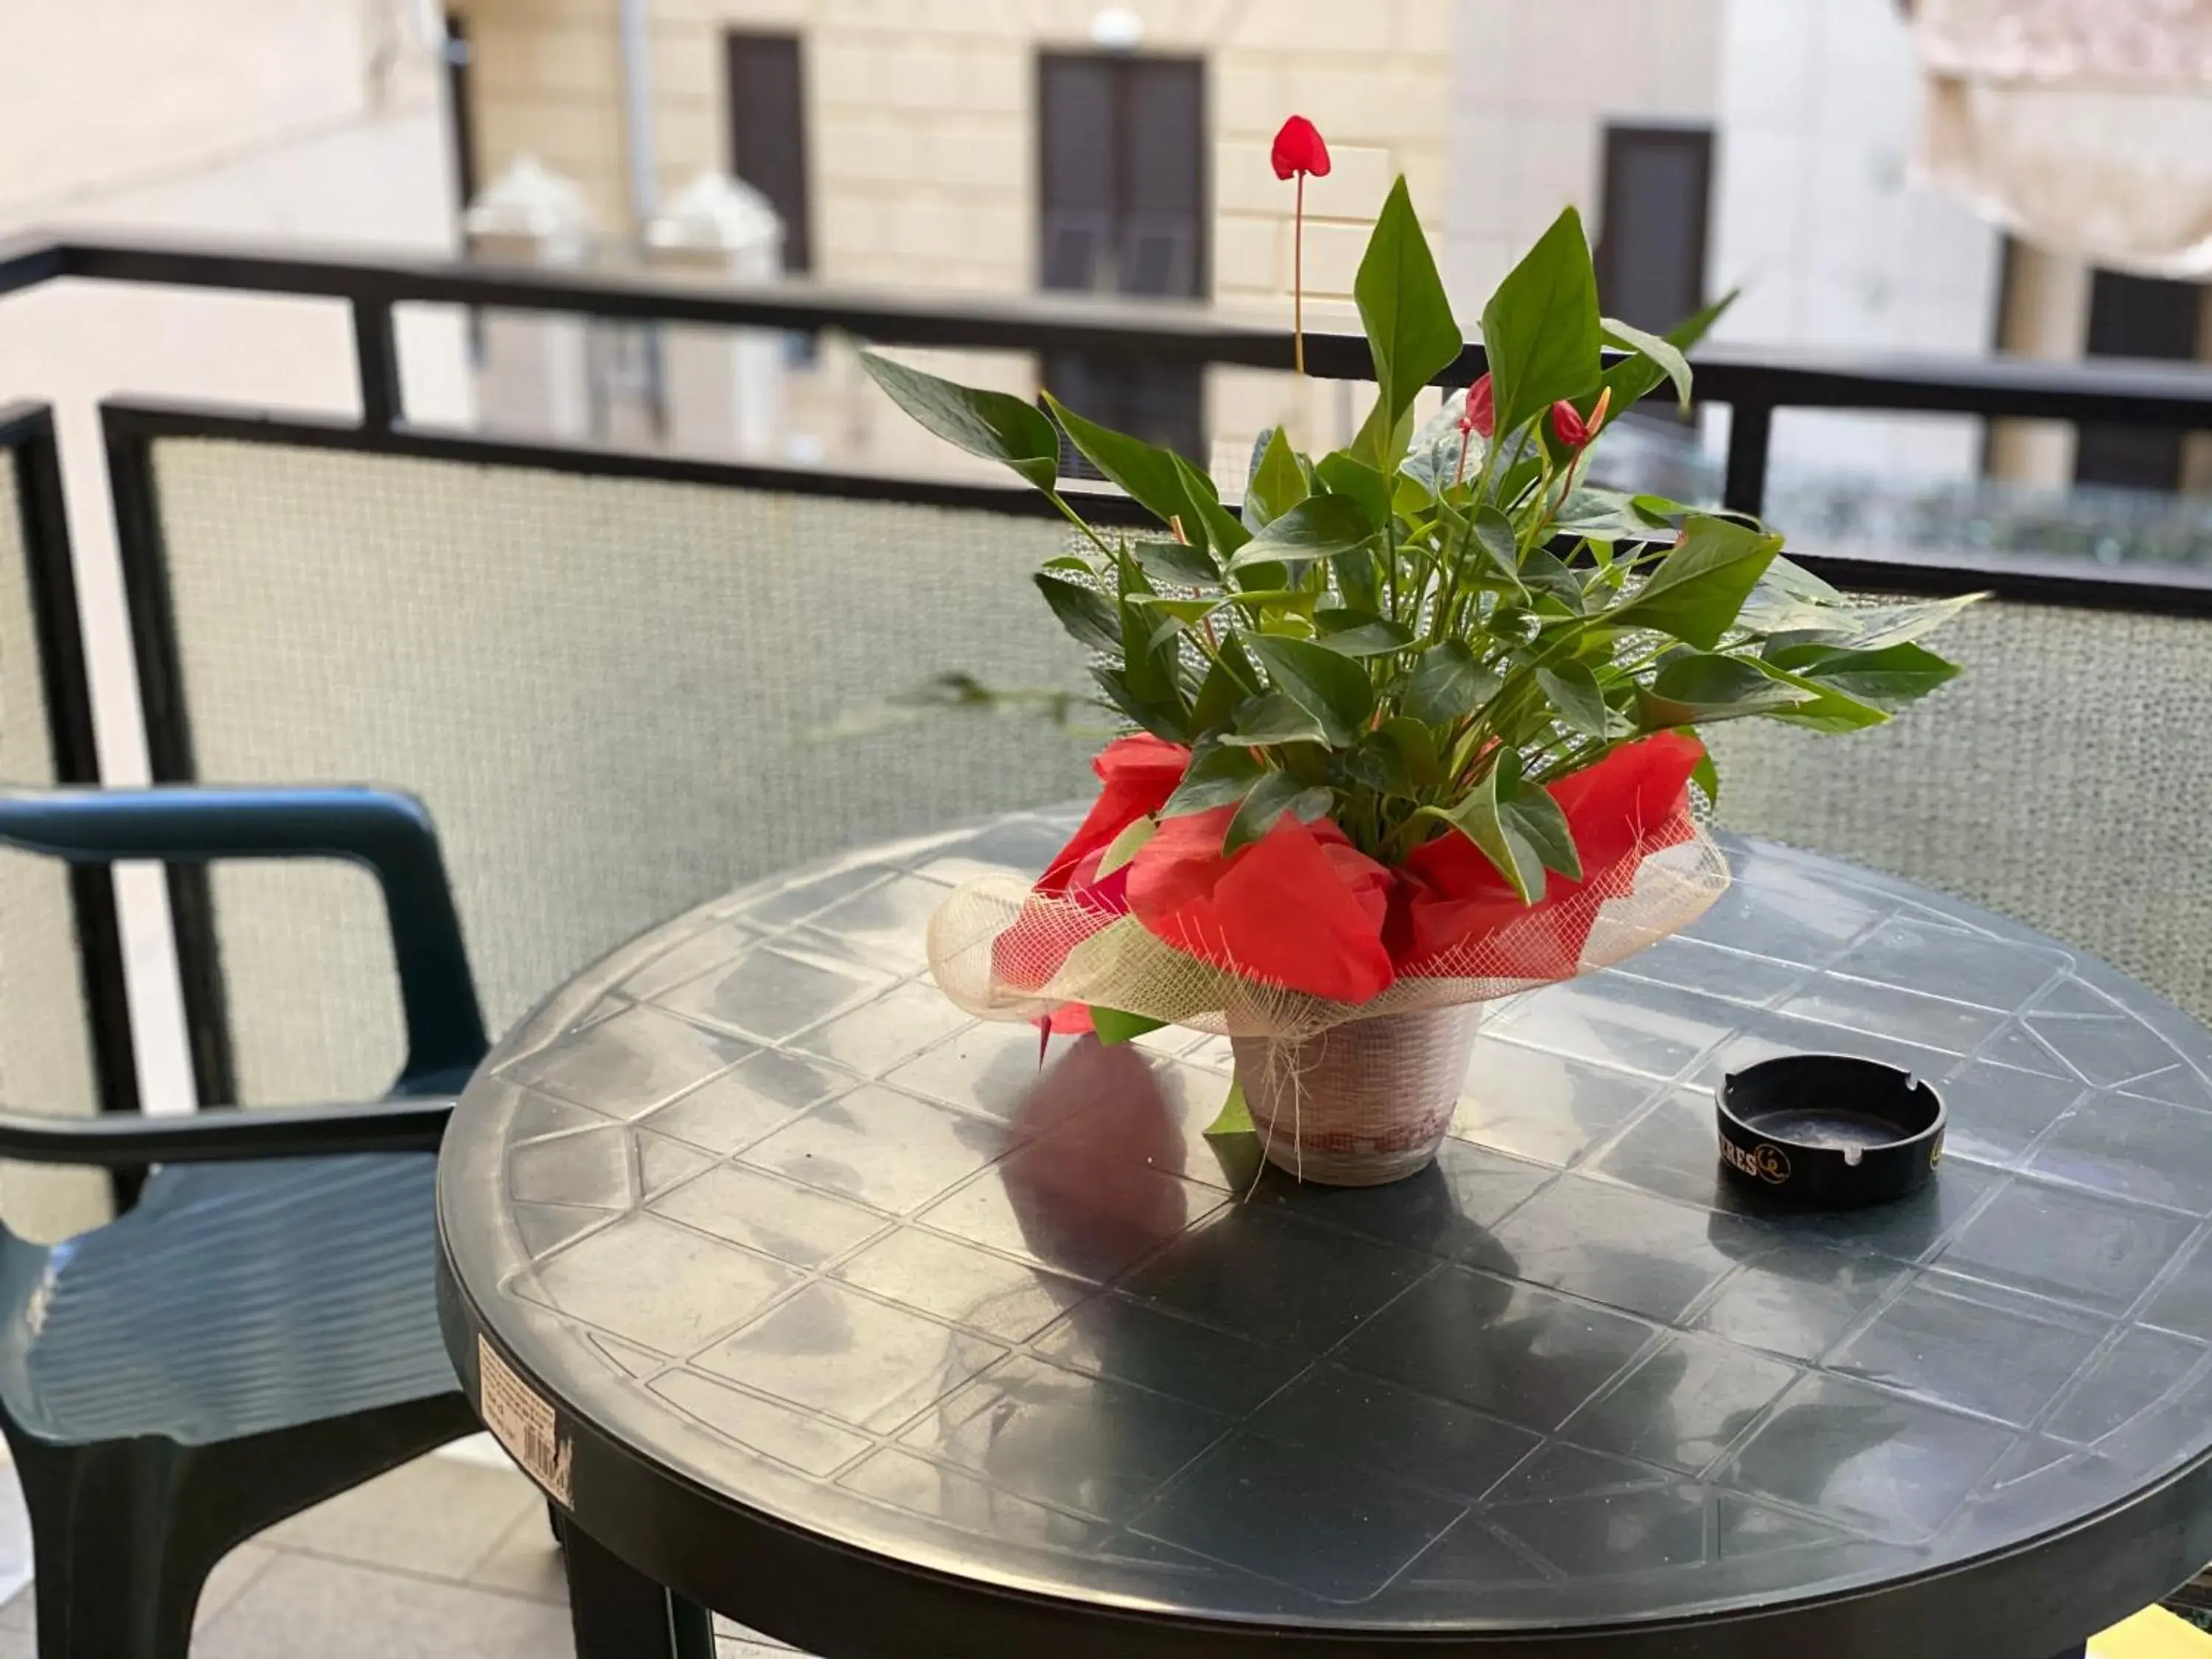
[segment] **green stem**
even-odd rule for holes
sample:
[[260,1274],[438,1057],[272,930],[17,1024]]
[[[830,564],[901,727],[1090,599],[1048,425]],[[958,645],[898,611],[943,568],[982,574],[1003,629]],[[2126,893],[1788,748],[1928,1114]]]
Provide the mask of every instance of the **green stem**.
[[1099,536],[1096,530],[1080,517],[1055,490],[1046,489],[1042,492],[1065,517],[1087,537],[1098,550],[1110,558],[1116,556],[1115,550]]

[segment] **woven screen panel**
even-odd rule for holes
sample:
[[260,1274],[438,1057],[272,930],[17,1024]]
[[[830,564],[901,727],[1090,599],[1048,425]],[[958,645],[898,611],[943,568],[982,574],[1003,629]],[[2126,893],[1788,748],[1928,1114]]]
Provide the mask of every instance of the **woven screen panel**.
[[[0,1102],[7,1109],[88,1116],[97,1107],[73,907],[65,866],[52,860],[0,850]],[[0,448],[0,780],[15,786],[51,785],[55,775],[22,518],[13,455]],[[45,1240],[64,1237],[106,1219],[111,1212],[106,1179],[96,1170],[0,1164],[0,1220],[18,1235]]]
[[[647,925],[742,882],[841,848],[972,816],[1086,793],[1098,732],[1062,729],[1034,714],[957,714],[830,738],[821,728],[945,672],[969,672],[1002,687],[1080,688],[1084,659],[1052,624],[1026,574],[1063,546],[1065,530],[1036,518],[181,437],[156,444],[155,477],[198,774],[210,781],[378,781],[420,793],[438,819],[490,1026],[495,1034],[582,964]],[[316,866],[225,866],[216,873],[217,926],[242,1098],[249,1103],[372,1094],[389,1082],[403,1047],[380,908],[365,877]]]
[[1932,642],[1966,669],[1962,677],[1881,728],[1839,737],[1808,735],[1755,720],[1712,727],[1707,733],[1723,777],[1717,817],[1729,827],[1837,855],[1949,891],[2032,924],[2130,973],[2201,1019],[2212,1019],[2212,744],[2202,736],[2212,717],[2212,621],[1984,601],[1948,627]]

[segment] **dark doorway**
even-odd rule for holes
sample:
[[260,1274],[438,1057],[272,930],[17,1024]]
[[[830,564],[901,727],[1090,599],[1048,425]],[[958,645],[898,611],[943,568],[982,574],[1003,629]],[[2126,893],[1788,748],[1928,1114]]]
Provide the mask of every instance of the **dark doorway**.
[[1606,129],[1599,242],[1595,255],[1601,301],[1606,314],[1651,331],[1662,332],[1706,304],[1706,252],[1714,141],[1710,129],[1613,125]]
[[[1040,55],[1038,80],[1039,286],[1046,289],[1165,298],[1198,299],[1206,293],[1206,140],[1203,64],[1193,59],[1054,52]],[[1202,372],[1199,367],[1051,353],[1040,364],[1046,385],[1083,415],[1206,463]]]
[[[2190,361],[2196,357],[2202,290],[2197,284],[2099,270],[2094,272],[2085,356]],[[2081,422],[2078,428],[2075,481],[2171,492],[2180,485],[2184,433],[2179,429]]]
[[784,223],[783,265],[787,273],[803,274],[812,270],[802,57],[799,40],[794,35],[731,32],[726,37],[727,103],[730,113],[732,170],[737,177],[762,191]]

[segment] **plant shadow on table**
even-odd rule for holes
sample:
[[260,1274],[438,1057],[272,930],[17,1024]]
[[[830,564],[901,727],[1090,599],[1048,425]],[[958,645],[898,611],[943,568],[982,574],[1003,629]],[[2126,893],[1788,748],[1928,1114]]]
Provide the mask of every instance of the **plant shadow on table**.
[[[1518,1265],[1486,1224],[1515,1206],[1501,1181],[1544,1182],[1547,1175],[1450,1144],[1442,1164],[1384,1188],[1329,1189],[1253,1168],[1256,1148],[1223,1147],[1199,1138],[1143,1054],[1085,1039],[1032,1075],[1009,1119],[1015,1147],[999,1171],[1024,1249],[1040,1262],[1121,1293],[1081,1295],[1033,1345],[925,1431],[1003,1491],[1154,1531],[1170,1483],[1169,1535],[1196,1546],[1233,1533],[1255,1492],[1226,1469],[1297,1462],[1312,1480],[1333,1465],[1340,1493],[1376,1474],[1468,1501],[1538,1501],[1653,1487],[1634,1517],[1639,1559],[1694,1561],[1709,1546],[1711,1519],[1693,1479],[1727,1467],[1765,1494],[1819,1510],[1832,1484],[1843,1494],[1878,1479],[1905,1420],[1862,1402],[1791,1392],[1775,1401],[1717,1399],[1706,1349],[1517,1280]],[[1715,1217],[1715,1243],[1778,1273],[1777,1295],[1835,1291],[1820,1275],[1850,1277],[1850,1260],[1834,1249],[1793,1250],[1789,1225],[1734,1211]],[[1572,1442],[1596,1413],[1611,1425],[1587,1437],[1601,1458],[1564,1447],[1528,1457],[1543,1432]]]

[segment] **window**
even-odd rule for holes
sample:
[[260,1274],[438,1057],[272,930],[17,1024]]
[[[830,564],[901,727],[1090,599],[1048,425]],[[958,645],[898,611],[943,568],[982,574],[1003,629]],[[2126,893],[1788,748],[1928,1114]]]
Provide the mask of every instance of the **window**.
[[[1196,59],[1047,52],[1039,58],[1039,285],[1045,289],[1169,298],[1197,298],[1206,292],[1204,72]],[[1203,373],[1197,366],[1103,359],[1054,352],[1042,364],[1047,385],[1070,406],[1093,418],[1204,462]]]
[[1706,246],[1712,159],[1712,133],[1705,129],[1614,125],[1606,128],[1601,204],[1595,262],[1601,301],[1607,314],[1655,332],[1663,331],[1705,305]]
[[[2202,289],[2195,284],[2099,270],[2094,272],[2085,353],[2088,356],[2179,360],[2196,358]],[[2184,433],[2177,429],[2082,422],[2078,428],[2075,474],[2075,481],[2172,492],[2180,485]]]
[[727,99],[730,113],[732,167],[736,176],[761,191],[784,222],[783,266],[791,274],[811,270],[811,240],[801,50],[796,36],[732,32],[726,36]]

